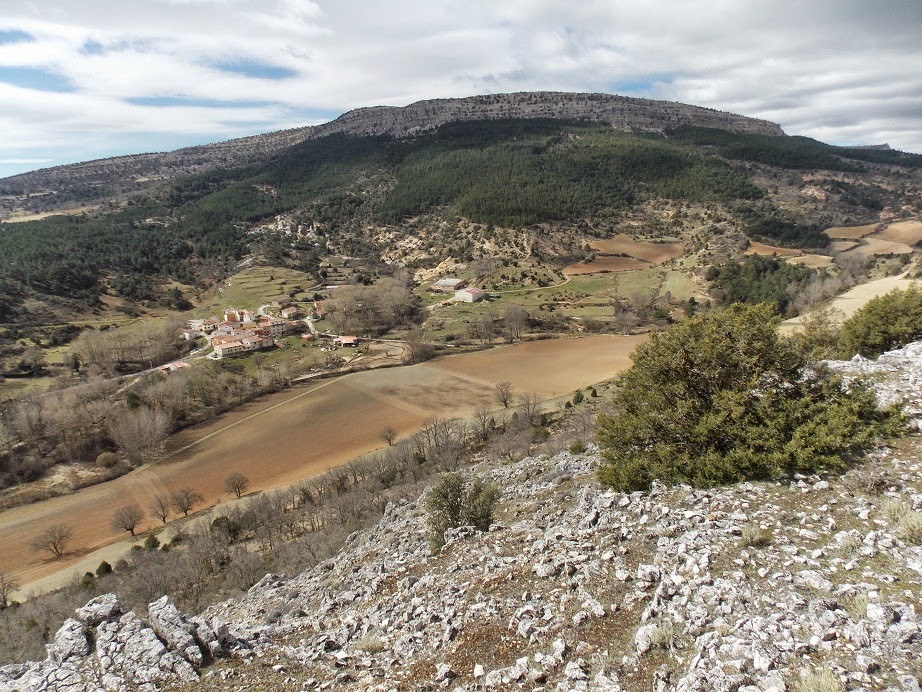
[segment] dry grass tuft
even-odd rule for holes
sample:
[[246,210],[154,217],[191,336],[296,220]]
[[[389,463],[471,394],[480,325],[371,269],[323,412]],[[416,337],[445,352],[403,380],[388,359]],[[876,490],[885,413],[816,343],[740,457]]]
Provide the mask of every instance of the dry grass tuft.
[[756,524],[751,524],[743,527],[740,542],[740,547],[763,547],[771,544],[773,540],[773,532],[771,528],[763,528]]
[[904,516],[908,513],[912,511],[910,506],[901,500],[887,497],[880,502],[880,509],[888,521],[892,525],[898,525]]
[[899,536],[904,542],[917,545],[922,543],[922,512],[910,510],[899,519],[897,526],[897,532]]
[[801,671],[796,689],[800,692],[843,692],[845,689],[840,680],[838,675],[833,672],[828,666],[824,665],[823,666],[813,667]]

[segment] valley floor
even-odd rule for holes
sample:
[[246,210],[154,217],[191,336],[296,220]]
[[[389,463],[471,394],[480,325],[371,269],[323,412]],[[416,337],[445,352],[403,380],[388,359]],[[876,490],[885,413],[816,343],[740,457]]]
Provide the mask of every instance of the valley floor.
[[[133,502],[146,509],[154,498],[189,486],[204,496],[202,507],[228,500],[222,484],[229,473],[240,472],[249,479],[251,492],[281,487],[312,476],[381,446],[380,431],[391,425],[401,437],[412,434],[431,416],[468,417],[477,407],[495,408],[494,388],[497,382],[512,381],[515,393],[532,392],[547,400],[611,377],[629,367],[631,352],[644,336],[595,336],[586,338],[546,340],[444,358],[418,365],[366,371],[327,381],[303,385],[248,403],[210,422],[181,431],[168,442],[166,459],[121,477],[71,494],[0,512],[0,542],[6,549],[0,556],[0,572],[15,574],[25,595],[33,588],[54,588],[114,556],[92,552],[103,546],[119,542],[127,553],[132,543],[112,529],[112,516],[118,508]],[[72,552],[57,561],[30,552],[29,544],[42,530],[63,523],[73,526]],[[150,517],[139,529],[155,528],[161,522]]]

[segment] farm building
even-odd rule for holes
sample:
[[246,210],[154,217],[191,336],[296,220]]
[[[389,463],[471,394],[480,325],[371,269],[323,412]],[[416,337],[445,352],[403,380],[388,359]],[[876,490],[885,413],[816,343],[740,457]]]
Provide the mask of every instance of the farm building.
[[467,280],[450,277],[443,277],[432,284],[430,288],[431,292],[452,293],[461,289],[467,286]]
[[338,346],[345,347],[353,347],[358,345],[359,339],[355,336],[348,335],[350,336],[340,336],[334,339],[334,343]]
[[296,325],[288,320],[273,318],[265,316],[261,316],[253,322],[259,329],[271,336],[278,336],[294,332]]
[[232,335],[216,337],[211,341],[217,358],[221,359],[227,356],[271,347],[275,342],[261,330],[248,330],[248,331]]
[[298,307],[293,306],[283,308],[280,312],[280,314],[283,319],[292,319],[298,316],[300,312]]
[[252,320],[252,313],[248,310],[236,308],[226,308],[223,313],[225,322],[247,322]]
[[478,302],[484,299],[484,291],[475,287],[471,287],[469,288],[465,288],[455,292],[455,300],[465,302]]
[[192,331],[198,331],[204,334],[208,334],[215,330],[218,323],[218,318],[212,317],[207,319],[192,319],[187,322],[188,329]]

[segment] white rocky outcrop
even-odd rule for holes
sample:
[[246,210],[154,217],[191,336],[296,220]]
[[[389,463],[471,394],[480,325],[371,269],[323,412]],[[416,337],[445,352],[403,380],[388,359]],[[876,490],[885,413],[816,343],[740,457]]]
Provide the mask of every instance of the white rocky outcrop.
[[0,690],[28,691],[33,690],[156,690],[168,683],[191,683],[199,680],[198,667],[224,654],[248,649],[245,641],[231,635],[226,625],[184,616],[165,596],[150,605],[148,618],[142,619],[132,612],[126,612],[114,594],[105,594],[94,599],[75,612],[76,617],[66,620],[49,645],[47,658],[40,662],[0,667]]
[[922,341],[912,343],[902,348],[883,353],[874,361],[858,355],[847,361],[826,361],[827,365],[832,369],[843,374],[847,379],[862,377],[870,381],[881,405],[902,403],[908,417],[918,430],[922,431]]

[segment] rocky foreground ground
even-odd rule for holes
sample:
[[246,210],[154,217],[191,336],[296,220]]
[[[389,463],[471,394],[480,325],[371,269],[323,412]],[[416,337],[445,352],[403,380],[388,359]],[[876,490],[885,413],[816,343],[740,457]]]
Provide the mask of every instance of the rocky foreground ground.
[[[918,689],[922,668],[922,621],[915,608],[922,582],[922,437],[912,436],[878,450],[843,476],[798,478],[786,483],[749,483],[713,490],[658,486],[648,493],[621,494],[603,490],[592,476],[598,460],[594,453],[484,463],[471,471],[492,478],[504,491],[501,511],[489,533],[455,528],[439,556],[429,555],[423,500],[389,507],[377,527],[354,535],[339,556],[291,579],[268,574],[241,599],[220,604],[194,618],[181,614],[165,598],[152,604],[144,617],[124,612],[113,595],[98,597],[59,630],[45,661],[0,668],[0,689],[343,689],[746,690]],[[857,360],[833,365],[848,374],[871,373],[882,400],[908,394],[912,412],[922,412],[922,343],[872,362]]]

